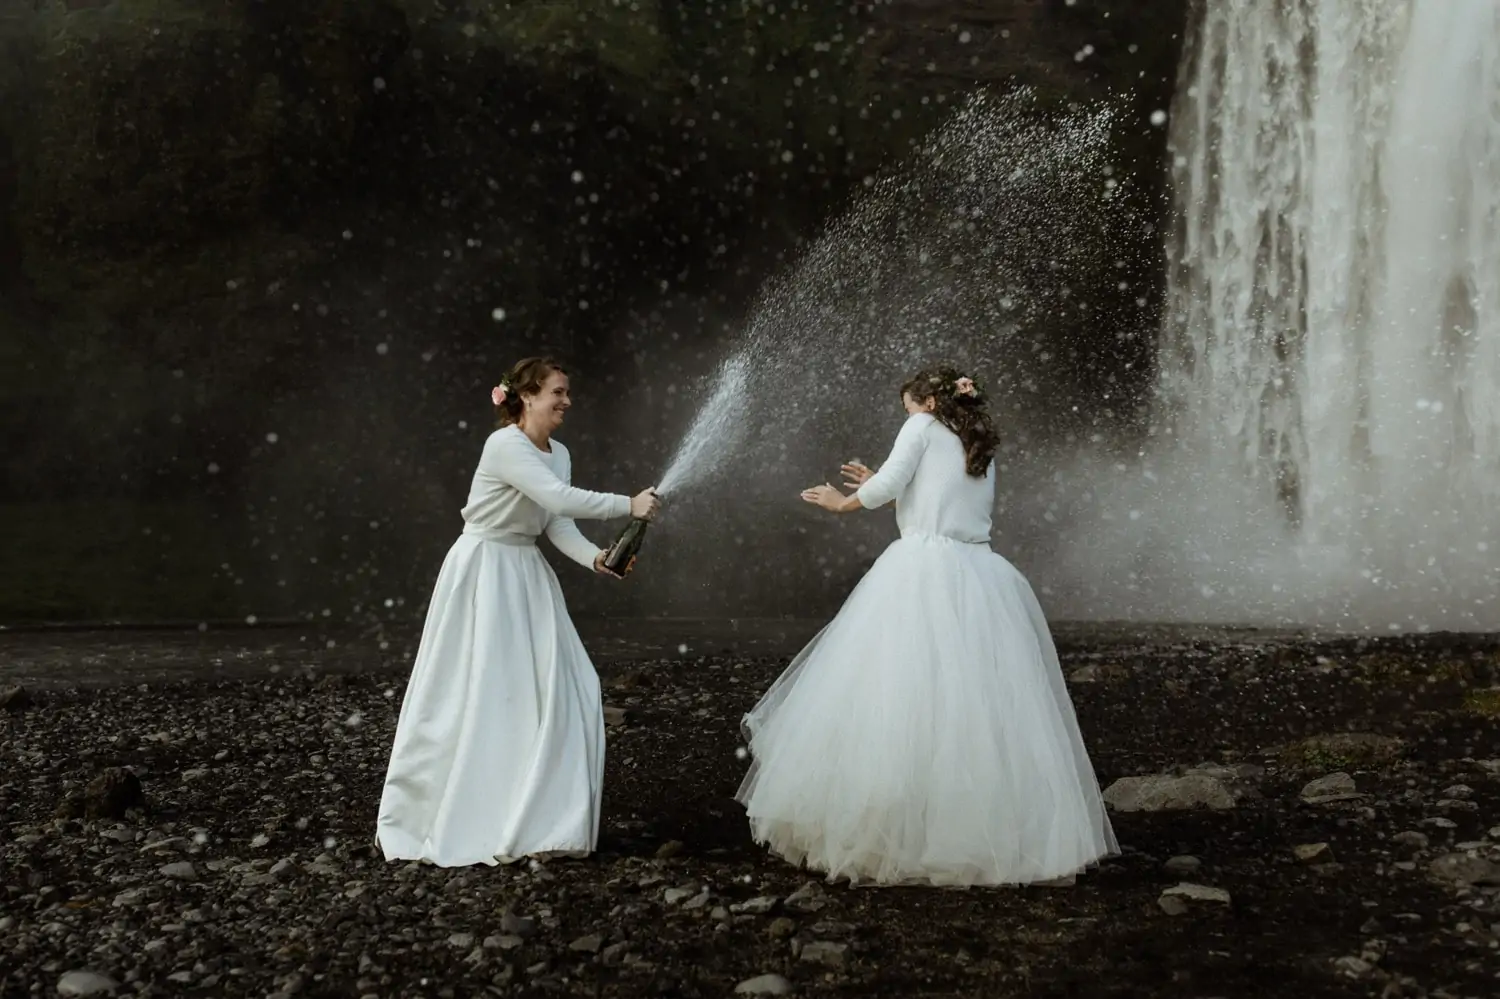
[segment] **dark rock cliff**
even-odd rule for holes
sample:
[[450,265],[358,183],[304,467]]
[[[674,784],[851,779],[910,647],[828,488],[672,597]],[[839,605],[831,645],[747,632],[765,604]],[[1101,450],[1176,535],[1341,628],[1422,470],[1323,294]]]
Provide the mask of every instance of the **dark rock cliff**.
[[[688,316],[673,336],[710,341],[784,252],[821,223],[862,176],[897,158],[971,87],[1032,84],[1048,103],[1121,95],[1131,107],[1116,135],[1119,161],[1150,200],[1160,194],[1163,131],[1147,124],[1150,110],[1168,106],[1188,0],[777,0],[0,0],[0,413],[12,431],[0,501],[11,504],[110,499],[133,504],[206,504],[269,546],[275,509],[325,510],[331,492],[387,488],[386,501],[447,523],[467,477],[473,432],[444,438],[412,427],[453,426],[502,359],[543,346],[606,368],[641,354],[623,327],[662,330],[662,314]],[[385,442],[380,467],[351,470],[333,459],[374,439]],[[416,543],[367,542],[397,560],[428,541]],[[321,439],[288,456],[287,426]],[[1155,257],[1145,236],[1135,266],[1150,281]]]

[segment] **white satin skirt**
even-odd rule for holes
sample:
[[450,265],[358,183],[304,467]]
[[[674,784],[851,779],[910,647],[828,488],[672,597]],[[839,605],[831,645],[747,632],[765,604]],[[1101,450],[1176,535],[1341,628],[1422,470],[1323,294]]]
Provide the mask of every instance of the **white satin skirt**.
[[387,860],[425,860],[444,867],[503,863],[538,854],[586,854],[595,848],[599,825],[605,745],[600,682],[568,614],[556,576],[531,539],[494,540],[465,533],[451,548],[440,571],[400,715],[377,818],[377,838]]
[[899,539],[884,552],[827,627],[805,648],[743,721],[754,763],[738,792],[756,840],[791,862],[857,884],[1001,885],[1064,880],[1118,850],[1042,611],[1024,575],[988,547],[922,535]]

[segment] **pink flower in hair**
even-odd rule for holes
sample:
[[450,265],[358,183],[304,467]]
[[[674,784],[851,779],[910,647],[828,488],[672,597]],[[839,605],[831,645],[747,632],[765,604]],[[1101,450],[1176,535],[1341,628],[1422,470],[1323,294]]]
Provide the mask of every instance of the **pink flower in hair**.
[[955,383],[955,394],[963,396],[972,396],[976,394],[977,390],[974,381],[970,378],[966,376],[957,379]]
[[504,402],[507,397],[508,391],[507,387],[503,383],[492,388],[491,398],[494,405],[499,406]]

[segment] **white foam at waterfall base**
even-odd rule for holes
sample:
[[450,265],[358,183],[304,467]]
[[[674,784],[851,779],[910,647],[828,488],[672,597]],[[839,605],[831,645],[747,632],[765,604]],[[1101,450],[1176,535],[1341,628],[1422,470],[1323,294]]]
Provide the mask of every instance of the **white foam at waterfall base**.
[[1500,168],[1500,6],[1490,0],[1314,0],[1301,4],[1207,4],[1172,113],[1173,193],[1180,221],[1168,246],[1168,308],[1161,337],[1156,435],[1145,449],[1034,455],[1047,487],[1015,510],[1018,533],[1045,520],[1051,533],[1032,530],[1029,563],[1065,616],[1313,624],[1353,630],[1494,629],[1500,619]]

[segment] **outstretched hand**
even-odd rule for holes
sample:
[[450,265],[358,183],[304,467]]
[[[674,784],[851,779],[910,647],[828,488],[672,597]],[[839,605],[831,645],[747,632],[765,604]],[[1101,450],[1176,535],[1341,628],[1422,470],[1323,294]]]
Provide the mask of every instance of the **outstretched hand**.
[[805,490],[801,494],[801,498],[805,501],[819,506],[831,512],[839,512],[848,497],[830,484],[825,483]]
[[843,474],[846,486],[856,489],[874,475],[873,471],[857,459],[852,459],[847,463],[841,465],[841,473]]

